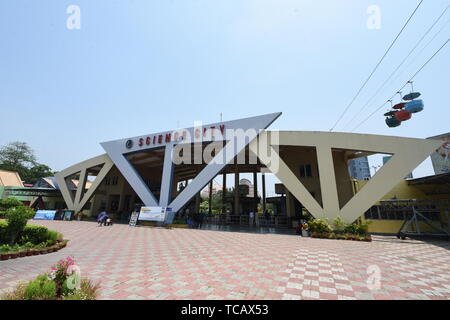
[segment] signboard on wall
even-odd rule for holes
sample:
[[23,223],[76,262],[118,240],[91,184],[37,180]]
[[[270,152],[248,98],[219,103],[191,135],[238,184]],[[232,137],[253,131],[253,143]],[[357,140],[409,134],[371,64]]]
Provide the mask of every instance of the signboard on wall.
[[139,220],[146,221],[154,221],[161,222],[165,221],[166,213],[172,210],[170,208],[160,207],[142,207],[140,212],[139,219]]
[[442,144],[440,148],[435,151],[431,156],[433,167],[435,174],[441,174],[450,172],[450,133],[445,134],[429,138],[430,139],[441,140]]
[[56,214],[56,210],[39,210],[35,213],[34,220],[54,220],[55,214]]

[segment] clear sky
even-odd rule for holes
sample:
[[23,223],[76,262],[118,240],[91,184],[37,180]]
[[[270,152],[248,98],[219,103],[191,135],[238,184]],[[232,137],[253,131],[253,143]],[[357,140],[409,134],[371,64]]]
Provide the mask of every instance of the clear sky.
[[[206,123],[218,121],[221,111],[225,120],[281,111],[284,115],[270,128],[280,129],[328,131],[332,126],[397,34],[419,1],[413,0],[116,0],[1,0],[0,5],[0,106],[1,110],[0,145],[19,140],[29,143],[36,151],[39,161],[58,170],[104,152],[98,142],[172,129],[192,126],[196,119]],[[378,71],[335,131],[350,131],[354,125],[346,125],[358,113],[361,120],[389,98],[448,39],[450,32],[450,9],[401,70],[402,74],[391,82],[362,113],[361,108],[449,3],[449,0],[426,0]],[[366,133],[424,138],[449,131],[450,109],[449,104],[450,44],[430,64],[416,79],[415,87],[422,92],[427,109],[400,127],[390,130],[384,123],[385,108],[356,131]],[[77,5],[81,10],[81,29],[71,31],[65,26],[69,15],[65,11],[69,5]],[[369,29],[367,8],[376,4],[381,10],[381,29]],[[429,160],[416,170],[415,176],[433,174]],[[413,61],[413,58],[442,26],[444,30]]]

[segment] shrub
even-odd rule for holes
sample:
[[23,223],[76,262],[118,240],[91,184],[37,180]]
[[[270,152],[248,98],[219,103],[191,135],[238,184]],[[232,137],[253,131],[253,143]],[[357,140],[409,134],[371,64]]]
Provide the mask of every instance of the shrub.
[[186,224],[186,219],[180,218],[176,218],[178,219],[174,219],[172,223],[173,224]]
[[76,290],[72,293],[68,295],[64,295],[63,298],[65,300],[95,300],[97,296],[100,287],[99,283],[95,284],[93,284],[91,280],[87,279],[81,279],[80,289]]
[[20,235],[19,243],[23,243],[30,242],[34,244],[38,244],[46,241],[50,239],[55,240],[56,240],[57,236],[58,236],[56,232],[48,229],[48,228],[41,226],[31,225],[27,225],[24,229]]
[[345,227],[344,232],[349,234],[356,235],[362,235],[364,236],[368,234],[368,229],[369,223],[367,222],[359,224],[349,224]]
[[345,232],[344,231],[347,225],[347,223],[339,216],[333,220],[333,231],[339,233]]
[[4,221],[0,221],[0,244],[9,242],[8,241],[7,232],[7,223]]
[[39,276],[36,280],[30,281],[26,287],[24,293],[24,300],[52,300],[56,298],[56,286],[55,282],[48,280],[45,276],[45,281],[43,277]]
[[358,235],[360,235],[364,236],[368,235],[369,226],[370,222],[366,222],[368,221],[365,222],[358,225],[357,226],[356,231]]
[[24,204],[19,200],[15,198],[7,198],[9,199],[0,200],[0,218],[6,218],[6,216],[7,210],[18,207],[24,206]]
[[20,206],[22,207],[17,207],[8,209],[6,214],[7,220],[7,229],[8,239],[10,244],[14,244],[16,240],[19,235],[24,229],[31,214],[32,214],[33,210],[24,206]]
[[2,245],[0,247],[0,253],[4,253],[12,251],[11,248],[12,247],[6,244]]
[[316,220],[311,220],[309,223],[309,230],[310,232],[319,233],[326,233],[331,232],[331,228],[328,223],[324,220],[320,219],[314,219]]

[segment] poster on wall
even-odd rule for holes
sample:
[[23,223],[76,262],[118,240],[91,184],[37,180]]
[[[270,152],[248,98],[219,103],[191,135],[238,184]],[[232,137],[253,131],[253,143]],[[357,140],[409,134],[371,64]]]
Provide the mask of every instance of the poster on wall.
[[145,221],[149,221],[164,222],[166,215],[167,212],[171,210],[170,208],[160,207],[142,207],[140,212],[139,219],[140,220]]
[[435,151],[431,156],[433,167],[435,174],[442,174],[450,172],[450,133],[445,134],[429,138],[430,139],[441,140],[442,144],[440,148]]
[[56,212],[56,210],[39,210],[35,212],[34,220],[54,220]]

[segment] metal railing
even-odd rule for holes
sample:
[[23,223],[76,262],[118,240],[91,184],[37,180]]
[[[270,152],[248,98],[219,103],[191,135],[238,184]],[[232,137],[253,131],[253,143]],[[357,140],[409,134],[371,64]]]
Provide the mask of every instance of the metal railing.
[[221,214],[216,215],[205,216],[204,221],[205,224],[222,225],[248,226],[265,227],[272,228],[270,227],[283,228],[288,228],[292,227],[292,219],[286,216],[282,216],[258,217],[258,216],[252,219],[247,215],[239,215]]

